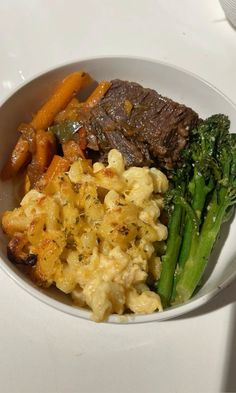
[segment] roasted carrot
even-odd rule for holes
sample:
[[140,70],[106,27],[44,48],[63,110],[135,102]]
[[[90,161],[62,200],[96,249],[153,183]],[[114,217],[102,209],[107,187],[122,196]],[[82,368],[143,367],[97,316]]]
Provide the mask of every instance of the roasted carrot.
[[34,187],[37,182],[42,176],[48,167],[56,151],[56,141],[54,135],[50,132],[42,130],[37,130],[35,133],[35,150],[33,154],[31,163],[28,165],[27,172],[30,182],[31,188]]
[[31,186],[29,177],[27,173],[24,176],[23,188],[22,190],[23,196],[30,191]]
[[85,150],[87,146],[86,133],[87,135],[86,130],[83,126],[79,131],[79,145],[81,149],[81,150]]
[[[54,93],[36,114],[29,125],[31,127],[35,130],[47,129],[53,121],[55,116],[71,102],[72,107],[76,102],[77,100],[72,101],[73,95],[81,88],[89,84],[92,80],[90,76],[84,72],[74,72],[65,78],[61,83]],[[29,160],[31,155],[30,150],[29,142],[21,136],[18,140],[14,148],[2,170],[0,175],[2,180],[6,180],[16,175],[20,168]],[[48,154],[48,148],[47,153],[43,154],[43,147],[45,139],[39,147],[38,152],[42,166]],[[55,154],[53,150],[51,154]]]
[[31,155],[29,151],[29,144],[21,135],[3,168],[1,172],[1,179],[3,180],[7,180],[14,176],[23,166],[30,158]]
[[102,98],[110,87],[111,86],[111,82],[107,81],[101,81],[92,93],[87,99],[86,101],[86,105],[89,107],[93,107],[98,104],[98,103]]
[[42,170],[43,171],[45,171],[51,162],[52,159],[56,151],[56,141],[54,136],[51,132],[47,132],[43,130],[37,130],[36,133],[36,147],[35,158],[37,162]]
[[64,172],[65,172],[69,169],[70,163],[66,158],[56,155],[54,155],[54,156],[49,167],[48,168],[44,176],[43,177],[43,182],[45,186],[57,176]]
[[[111,85],[111,83],[107,81],[101,81],[96,88],[87,99],[84,103],[80,103],[77,98],[73,98],[69,103],[66,108],[61,114],[60,121],[62,121],[68,118],[68,113],[75,108],[77,108],[80,106],[86,110],[96,105],[100,101],[107,91]],[[78,132],[79,136],[79,143],[64,143],[63,146],[64,155],[70,160],[70,154],[71,152],[72,161],[74,161],[74,157],[79,155],[81,158],[83,155],[83,150],[85,150],[87,146],[86,135],[86,131],[83,126]],[[78,118],[78,113],[76,112],[74,117]]]
[[63,143],[62,147],[64,155],[64,157],[70,161],[71,162],[73,162],[77,160],[81,157],[81,158],[85,159],[85,157],[83,152],[80,147],[78,143],[77,144],[74,140],[70,140],[64,143]]
[[31,123],[32,127],[36,130],[41,129],[47,129],[52,123],[56,115],[62,110],[66,107],[73,97],[73,95],[79,91],[79,89],[85,86],[91,82],[91,77],[84,72],[74,72],[65,78],[61,83],[56,90],[48,100],[36,114],[33,118]]
[[81,105],[80,104],[79,100],[75,97],[72,98],[72,99],[67,106],[66,105],[65,111],[70,110],[76,108],[77,108]]

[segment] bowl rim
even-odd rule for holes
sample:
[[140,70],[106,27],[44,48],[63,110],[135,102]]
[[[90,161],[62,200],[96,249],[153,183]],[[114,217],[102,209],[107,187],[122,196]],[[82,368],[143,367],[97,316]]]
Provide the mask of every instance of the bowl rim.
[[[216,93],[224,98],[233,108],[236,112],[236,104],[228,97],[216,87],[200,76],[183,68],[170,63],[152,58],[139,56],[119,55],[106,55],[102,56],[93,56],[76,59],[59,63],[55,66],[50,67],[40,72],[33,74],[33,76],[20,83],[0,100],[0,107],[4,104],[21,89],[40,77],[46,74],[60,69],[67,66],[72,66],[86,61],[113,60],[139,60],[150,63],[159,64],[185,74],[206,85],[216,92]],[[219,294],[221,290],[229,286],[236,278],[236,271],[235,271],[209,292],[198,297],[191,299],[183,305],[172,307],[162,312],[157,312],[149,314],[143,314],[137,315],[133,314],[127,315],[112,315],[102,323],[132,325],[142,323],[167,320],[175,318],[194,310],[205,304]],[[28,283],[6,264],[3,258],[0,257],[0,267],[14,282],[28,293],[45,304],[50,306],[69,315],[91,321],[91,311],[75,306],[63,303],[45,294],[40,289]]]

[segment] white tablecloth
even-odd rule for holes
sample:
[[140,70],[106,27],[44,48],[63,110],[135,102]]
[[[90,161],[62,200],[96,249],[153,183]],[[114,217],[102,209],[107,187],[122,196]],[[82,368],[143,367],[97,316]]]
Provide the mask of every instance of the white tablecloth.
[[[66,315],[43,304],[26,293],[0,270],[0,392],[5,393],[51,393],[100,392],[104,393],[127,392],[176,392],[180,393],[236,391],[236,282],[208,305],[179,319],[166,322],[135,325],[115,325],[97,324]],[[228,24],[217,0],[88,0],[84,1],[78,0],[0,0],[0,99],[4,98],[17,86],[34,75],[52,66],[90,56],[120,54],[141,56],[158,59],[180,66],[197,74],[209,81],[236,102],[236,31]]]

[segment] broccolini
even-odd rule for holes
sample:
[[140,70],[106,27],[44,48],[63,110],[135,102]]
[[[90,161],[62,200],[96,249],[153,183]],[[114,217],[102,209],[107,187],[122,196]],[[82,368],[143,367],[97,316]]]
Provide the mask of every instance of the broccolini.
[[229,134],[230,123],[227,116],[219,114],[212,116],[199,124],[191,133],[189,144],[184,150],[182,159],[183,165],[177,169],[173,177],[172,187],[166,198],[168,209],[170,213],[169,224],[169,234],[165,254],[162,258],[162,268],[160,280],[158,284],[158,292],[161,296],[164,307],[185,302],[192,296],[198,285],[204,272],[209,257],[220,230],[222,223],[229,218],[236,203],[236,134]]

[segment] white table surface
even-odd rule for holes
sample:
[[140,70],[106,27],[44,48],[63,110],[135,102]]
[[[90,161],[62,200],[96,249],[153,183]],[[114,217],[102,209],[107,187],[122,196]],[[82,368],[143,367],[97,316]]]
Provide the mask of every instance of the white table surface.
[[[115,325],[97,324],[66,315],[43,304],[26,293],[0,270],[0,393],[50,393],[101,392],[106,393],[147,392],[211,392],[236,391],[236,282],[208,305],[179,319],[166,322],[135,325]],[[228,24],[217,0],[66,0],[0,0],[0,99],[4,98],[16,87],[37,73],[59,64],[90,56],[120,54],[149,57],[168,62],[192,71],[209,81],[236,102],[236,31]]]

